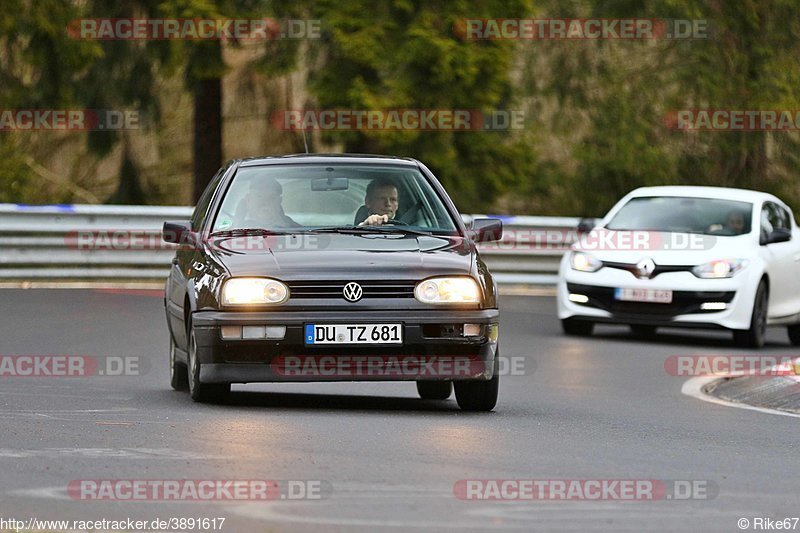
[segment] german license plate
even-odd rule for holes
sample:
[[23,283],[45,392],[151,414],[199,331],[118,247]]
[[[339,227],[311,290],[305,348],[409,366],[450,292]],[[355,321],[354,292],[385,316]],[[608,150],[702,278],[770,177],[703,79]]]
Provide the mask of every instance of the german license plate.
[[672,302],[673,294],[671,290],[643,289],[619,288],[615,288],[615,299],[622,301],[629,301],[653,303],[661,303],[668,304]]
[[330,344],[403,344],[403,330],[401,324],[394,323],[390,324],[305,324],[305,344],[313,345]]

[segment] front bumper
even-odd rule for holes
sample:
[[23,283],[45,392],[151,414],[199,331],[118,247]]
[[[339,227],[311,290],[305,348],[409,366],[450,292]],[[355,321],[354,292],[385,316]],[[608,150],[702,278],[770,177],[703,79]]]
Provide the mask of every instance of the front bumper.
[[[436,309],[428,311],[370,311],[367,315],[362,311],[268,312],[201,311],[193,314],[192,321],[195,331],[201,383],[356,381],[477,380],[487,380],[493,377],[497,351],[499,311],[495,309],[462,311]],[[403,345],[306,345],[304,338],[305,324],[365,324],[369,323],[400,323],[403,327]],[[233,325],[286,326],[286,332],[283,340],[222,340],[220,327]],[[481,324],[480,334],[473,337],[447,335],[450,326],[459,324]]]
[[[641,280],[622,270],[605,268],[595,273],[575,272],[562,266],[557,291],[558,318],[563,319],[572,318],[600,323],[706,328],[747,329],[750,323],[755,292],[761,275],[752,269],[730,278],[715,280],[701,279],[688,272],[664,273],[651,280]],[[615,301],[613,296],[615,288],[669,289],[673,291],[674,304],[652,304]],[[705,302],[723,302],[727,304],[726,309],[721,311],[702,310],[700,306]],[[589,302],[579,303],[568,300],[571,292],[583,294],[589,297]]]

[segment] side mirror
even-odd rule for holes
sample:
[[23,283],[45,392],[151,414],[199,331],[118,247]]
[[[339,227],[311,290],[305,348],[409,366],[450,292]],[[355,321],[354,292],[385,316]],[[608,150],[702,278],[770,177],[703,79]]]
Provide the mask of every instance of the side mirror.
[[486,242],[497,241],[502,238],[503,228],[502,221],[498,219],[486,218],[473,219],[471,231],[473,240],[477,242]]
[[791,240],[792,236],[791,231],[785,228],[775,228],[770,234],[765,237],[762,237],[760,244],[764,245],[783,242],[787,242]]
[[170,222],[168,221],[164,223],[162,230],[162,240],[169,243],[180,244],[189,244],[193,243],[193,236],[191,230],[191,223],[188,221],[178,221]]
[[579,234],[592,232],[591,231],[595,228],[596,224],[594,219],[590,218],[582,218],[579,222],[578,227],[577,225],[577,230]]

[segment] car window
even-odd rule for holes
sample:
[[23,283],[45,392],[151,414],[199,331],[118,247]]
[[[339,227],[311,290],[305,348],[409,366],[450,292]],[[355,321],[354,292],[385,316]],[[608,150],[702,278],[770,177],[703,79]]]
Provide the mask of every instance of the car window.
[[777,212],[777,217],[780,222],[780,227],[791,231],[791,220],[790,215],[788,211],[782,207],[776,204],[772,204]]
[[192,231],[200,231],[206,218],[209,206],[213,198],[215,190],[217,189],[219,182],[224,174],[225,167],[222,167],[211,180],[198,201],[192,216],[191,223]]
[[443,202],[425,176],[415,168],[397,165],[291,164],[239,168],[217,212],[212,231],[257,227],[266,229],[309,228],[357,225],[374,212],[384,214],[367,206],[366,197],[371,183],[374,191],[373,196],[392,196],[395,206],[393,218],[401,222],[403,226],[435,233],[456,233],[457,227]]
[[608,223],[607,228],[613,230],[634,230],[691,233],[726,236],[734,236],[751,232],[752,203],[710,198],[680,197],[636,197],[627,202]]
[[762,208],[760,220],[761,220],[761,225],[760,236],[765,239],[774,229],[773,222],[774,218],[770,214],[769,204],[765,204]]
[[762,208],[761,219],[761,237],[766,238],[774,230],[779,228],[784,229],[791,230],[791,222],[789,213],[780,206],[772,202],[766,202]]

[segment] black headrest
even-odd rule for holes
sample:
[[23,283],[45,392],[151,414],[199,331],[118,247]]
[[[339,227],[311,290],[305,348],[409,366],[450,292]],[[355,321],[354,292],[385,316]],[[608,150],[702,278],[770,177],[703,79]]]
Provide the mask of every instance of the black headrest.
[[362,205],[357,211],[354,220],[354,225],[357,225],[364,221],[369,215],[369,211],[366,205]]

